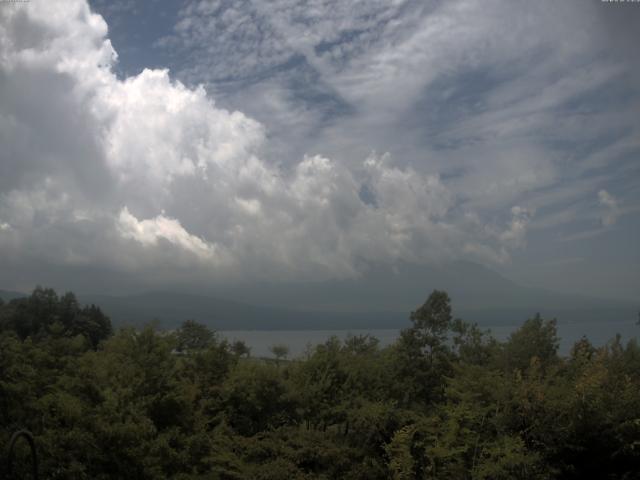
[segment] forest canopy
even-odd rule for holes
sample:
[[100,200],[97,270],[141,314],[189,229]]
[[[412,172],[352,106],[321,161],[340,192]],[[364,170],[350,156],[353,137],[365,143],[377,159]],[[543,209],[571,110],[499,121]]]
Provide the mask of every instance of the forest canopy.
[[[230,344],[206,326],[190,320],[171,333],[150,325],[113,331],[109,318],[96,306],[81,306],[71,292],[59,297],[52,289],[37,288],[30,296],[0,303],[0,447],[4,448],[13,432],[24,427],[33,433],[38,450],[41,478],[106,479],[116,478],[237,479],[522,479],[639,478],[640,466],[640,349],[635,338],[623,346],[618,336],[599,348],[582,338],[566,357],[559,356],[556,321],[534,316],[502,343],[475,325],[453,317],[448,293],[436,290],[410,316],[410,324],[394,344],[383,348],[369,335],[330,339],[301,358],[288,359],[286,345],[273,346],[277,360],[250,357],[250,350],[240,342]],[[27,469],[28,454],[19,448],[17,468]]]

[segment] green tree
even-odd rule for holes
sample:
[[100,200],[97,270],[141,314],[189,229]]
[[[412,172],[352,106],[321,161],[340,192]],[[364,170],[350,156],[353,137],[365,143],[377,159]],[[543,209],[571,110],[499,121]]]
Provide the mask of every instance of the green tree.
[[481,331],[477,324],[472,324],[465,322],[460,319],[455,319],[452,324],[453,338],[453,345],[459,361],[476,365],[487,365],[497,356],[499,349],[498,342],[490,336],[490,331]]
[[429,356],[436,354],[438,350],[442,348],[453,321],[450,298],[446,292],[442,291],[434,290],[423,305],[411,313],[410,318],[413,324],[412,329],[412,334],[417,338],[418,342]]
[[231,350],[235,356],[240,357],[250,357],[251,349],[244,341],[240,340],[235,340],[231,345]]
[[447,343],[448,334],[452,326],[452,317],[450,299],[446,292],[434,290],[423,305],[409,315],[413,325],[408,329],[403,330],[397,343],[394,348],[394,361],[396,373],[402,383],[398,382],[399,392],[401,402],[406,405],[413,402],[426,403],[434,402],[441,398],[444,390],[444,379],[451,369],[452,353]]
[[206,325],[197,322],[193,320],[185,320],[176,333],[177,344],[176,347],[179,352],[191,352],[205,349],[213,343],[215,338],[215,333],[209,329]]
[[54,290],[40,287],[36,287],[29,297],[14,299],[2,309],[0,317],[0,330],[10,330],[14,332],[22,339],[29,337],[40,340],[51,335],[58,336],[74,337],[78,335],[84,336],[92,348],[97,348],[98,344],[112,334],[112,328],[110,320],[96,305],[81,307],[74,294],[69,292],[59,298]]
[[275,428],[295,422],[297,417],[296,402],[288,384],[282,377],[280,370],[272,366],[250,361],[239,363],[230,374],[224,386],[225,415],[230,425],[241,435],[249,436],[270,428]]
[[534,318],[527,320],[519,329],[512,333],[506,343],[504,348],[506,367],[513,370],[517,369],[523,371],[527,369],[534,357],[538,359],[544,369],[558,360],[557,354],[559,342],[557,334],[556,320],[544,320],[538,313]]
[[272,345],[269,349],[276,359],[276,361],[278,364],[280,360],[285,359],[288,357],[290,351],[289,347],[283,344],[275,344],[277,345]]
[[[499,342],[473,324],[452,320],[450,301],[444,292],[435,292],[412,316],[412,324],[395,344],[383,348],[370,336],[348,337],[343,343],[335,337],[309,351],[306,358],[278,366],[265,359],[241,359],[244,349],[229,344],[195,322],[173,335],[151,326],[119,329],[113,336],[106,329],[108,317],[96,307],[82,307],[71,292],[60,296],[50,289],[37,288],[32,296],[0,305],[0,445],[6,444],[14,430],[25,427],[33,432],[40,452],[42,478],[106,479],[113,478],[167,479],[334,478],[369,480],[393,478],[527,479],[636,478],[640,465],[640,348],[636,339],[624,344],[619,335],[600,348],[583,338],[575,344],[568,358],[558,356],[555,323],[537,317],[528,321],[505,342]],[[184,354],[176,353],[180,333]]]

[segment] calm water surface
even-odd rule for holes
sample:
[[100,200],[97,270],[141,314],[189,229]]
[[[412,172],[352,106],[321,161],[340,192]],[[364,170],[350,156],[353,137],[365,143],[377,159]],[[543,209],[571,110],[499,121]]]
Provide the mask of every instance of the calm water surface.
[[[375,329],[373,330],[295,330],[273,331],[262,330],[240,331],[223,331],[219,332],[223,337],[231,341],[236,340],[243,340],[251,349],[251,355],[261,357],[271,357],[270,346],[278,344],[283,344],[289,347],[290,351],[289,359],[302,356],[307,348],[323,343],[333,335],[343,339],[350,335],[360,335],[369,334],[379,339],[381,347],[394,342],[398,337],[400,329]],[[560,353],[564,355],[568,354],[574,342],[585,336],[596,346],[600,346],[613,339],[618,332],[625,343],[632,338],[637,338],[640,334],[640,327],[634,321],[605,324],[601,323],[558,324],[558,334],[560,338]],[[490,329],[494,337],[500,340],[505,340],[515,330],[520,326],[509,326],[481,327]]]

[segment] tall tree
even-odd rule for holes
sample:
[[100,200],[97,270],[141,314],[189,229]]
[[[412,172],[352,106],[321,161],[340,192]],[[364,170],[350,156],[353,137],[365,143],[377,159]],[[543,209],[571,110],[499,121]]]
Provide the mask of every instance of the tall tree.
[[444,389],[444,378],[450,371],[452,353],[446,342],[448,333],[452,326],[452,315],[450,299],[447,293],[443,291],[434,290],[423,305],[409,315],[413,325],[409,329],[403,330],[395,348],[395,366],[399,377],[405,380],[406,386],[401,387],[401,401],[406,404],[414,402],[429,403],[442,397]]
[[183,352],[203,350],[210,346],[215,341],[215,333],[205,325],[192,320],[186,320],[178,330],[176,338],[177,340],[177,350]]
[[529,366],[533,358],[536,357],[543,368],[545,368],[558,360],[557,354],[559,343],[559,339],[557,335],[557,322],[555,319],[551,320],[544,320],[539,313],[533,318],[528,320],[517,330],[511,334],[505,346],[505,355],[506,367],[509,369],[518,369],[522,371],[526,370]]

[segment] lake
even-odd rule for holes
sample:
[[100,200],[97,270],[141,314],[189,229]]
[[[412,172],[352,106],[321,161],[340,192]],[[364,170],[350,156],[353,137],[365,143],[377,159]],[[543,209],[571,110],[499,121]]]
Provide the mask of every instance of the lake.
[[[219,331],[220,335],[230,341],[237,340],[243,340],[251,349],[251,355],[258,357],[273,357],[269,349],[272,345],[281,344],[288,346],[290,350],[289,358],[294,358],[302,356],[309,345],[313,346],[323,343],[332,336],[336,336],[344,340],[349,334],[356,335],[369,334],[379,339],[381,346],[386,346],[394,342],[398,337],[400,329],[373,329],[371,330],[253,330]],[[640,328],[635,321],[605,323],[600,322],[586,323],[558,324],[557,328],[560,339],[560,354],[567,355],[573,344],[583,336],[587,337],[595,346],[602,346],[619,332],[624,343],[633,338],[637,338],[640,334]],[[490,329],[494,337],[500,340],[504,340],[520,326],[503,326],[482,326],[481,328]]]

